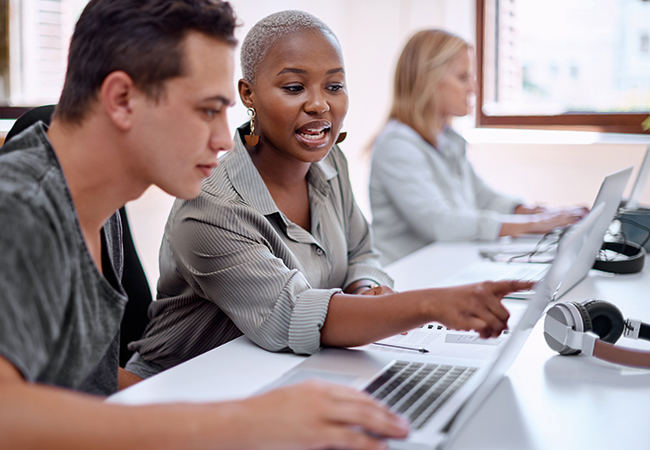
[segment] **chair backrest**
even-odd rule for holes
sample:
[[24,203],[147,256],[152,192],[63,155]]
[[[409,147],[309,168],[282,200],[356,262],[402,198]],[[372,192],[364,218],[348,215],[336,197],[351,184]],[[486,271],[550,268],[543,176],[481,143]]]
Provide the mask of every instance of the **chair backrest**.
[[[126,348],[129,342],[140,339],[148,323],[148,308],[152,301],[151,293],[147,279],[134,245],[125,208],[119,209],[123,231],[124,261],[124,270],[122,280],[122,284],[129,300],[127,304],[121,324],[120,335],[120,366],[124,366],[133,353]],[[48,125],[56,105],[46,105],[37,107],[27,112],[17,119],[5,139],[5,143],[37,121],[41,121]],[[0,147],[0,154],[4,153]]]

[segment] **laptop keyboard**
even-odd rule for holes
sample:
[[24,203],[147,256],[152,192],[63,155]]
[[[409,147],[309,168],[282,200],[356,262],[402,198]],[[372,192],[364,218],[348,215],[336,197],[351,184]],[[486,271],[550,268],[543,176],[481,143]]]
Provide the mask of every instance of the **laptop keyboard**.
[[446,401],[456,391],[474,374],[477,369],[473,367],[431,364],[403,361],[396,361],[365,388],[366,392],[409,420],[415,429],[421,428]]
[[519,267],[511,273],[501,279],[511,279],[523,281],[533,281],[537,282],[541,281],[548,271],[551,266],[542,266],[531,264],[521,264],[523,267]]

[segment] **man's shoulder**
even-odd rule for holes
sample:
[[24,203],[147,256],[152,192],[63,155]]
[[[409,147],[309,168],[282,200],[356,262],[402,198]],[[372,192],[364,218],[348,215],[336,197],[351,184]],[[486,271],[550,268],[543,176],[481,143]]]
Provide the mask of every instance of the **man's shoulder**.
[[24,240],[27,235],[33,235],[35,241],[37,234],[47,239],[59,236],[58,240],[64,239],[70,227],[75,224],[76,218],[64,177],[53,152],[47,143],[42,125],[37,124],[14,138],[0,149],[0,221],[3,225],[4,234],[8,236],[10,228],[15,239],[20,238]]
[[41,189],[44,182],[52,182],[52,178],[47,176],[54,174],[59,184],[64,184],[55,156],[48,144],[41,125],[37,124],[24,131],[0,148],[0,191],[3,195],[17,195],[26,199],[36,196]]

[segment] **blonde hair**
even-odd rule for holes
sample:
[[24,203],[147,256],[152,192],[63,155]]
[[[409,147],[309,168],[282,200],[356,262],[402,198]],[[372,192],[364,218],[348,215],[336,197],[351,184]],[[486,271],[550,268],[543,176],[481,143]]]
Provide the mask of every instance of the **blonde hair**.
[[431,144],[436,145],[435,130],[441,129],[443,118],[437,116],[439,96],[437,91],[440,83],[447,73],[452,62],[461,54],[470,49],[470,45],[464,40],[459,37],[441,30],[425,30],[417,33],[408,41],[398,61],[395,74],[393,101],[389,119],[395,119],[411,127],[426,140]]

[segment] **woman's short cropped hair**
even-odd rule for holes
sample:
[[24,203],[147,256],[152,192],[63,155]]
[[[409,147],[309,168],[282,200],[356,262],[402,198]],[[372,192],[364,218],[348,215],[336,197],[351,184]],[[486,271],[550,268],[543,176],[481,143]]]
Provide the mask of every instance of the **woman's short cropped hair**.
[[272,14],[262,19],[253,26],[247,34],[242,43],[241,52],[242,77],[246,81],[254,85],[257,70],[267,53],[277,39],[285,35],[307,31],[313,31],[320,32],[338,44],[338,40],[332,31],[324,22],[312,15],[302,11],[294,10],[287,10]]
[[438,87],[447,73],[453,60],[464,52],[468,51],[470,45],[462,38],[441,30],[424,30],[415,34],[407,43],[398,61],[395,74],[393,102],[389,119],[395,119],[409,126],[419,133],[423,138],[435,145],[436,141],[435,131],[441,128],[441,117],[436,117],[438,97]]

